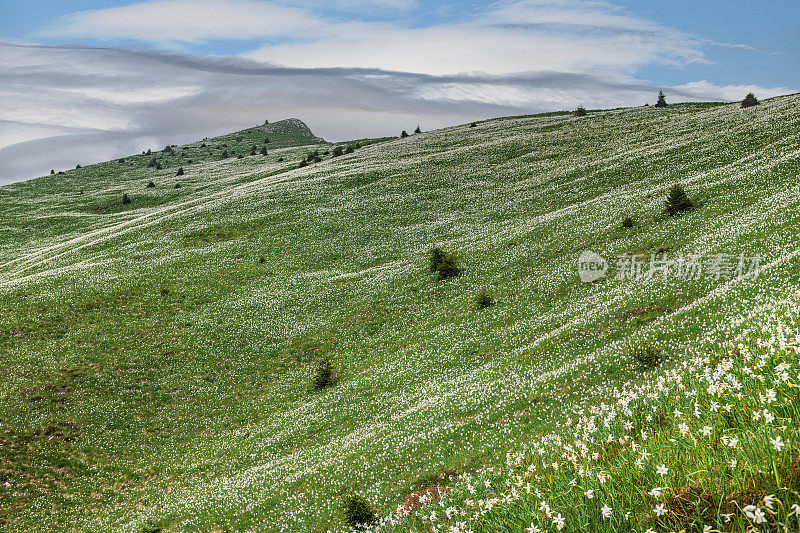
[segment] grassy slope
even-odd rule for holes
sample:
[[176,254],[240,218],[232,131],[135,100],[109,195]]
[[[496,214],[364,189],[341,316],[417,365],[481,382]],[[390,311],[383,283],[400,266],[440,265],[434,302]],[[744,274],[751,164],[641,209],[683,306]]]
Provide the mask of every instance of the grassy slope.
[[[686,345],[714,345],[727,336],[726,318],[739,315],[771,293],[784,294],[798,276],[798,262],[791,256],[752,284],[709,280],[579,283],[574,258],[587,247],[611,256],[627,252],[761,253],[769,264],[800,248],[797,226],[800,158],[800,96],[772,99],[757,107],[686,105],[595,112],[584,118],[556,115],[492,120],[375,145],[301,169],[277,161],[277,154],[184,165],[183,188],[173,190],[175,163],[161,172],[146,168],[144,155],[128,170],[109,163],[0,189],[0,347],[4,353],[0,379],[4,447],[0,499],[13,529],[136,528],[152,519],[172,529],[250,528],[320,531],[339,523],[339,496],[357,488],[388,513],[408,493],[450,474],[505,460],[505,454],[575,415],[583,404],[640,375],[627,354],[628,347],[651,343],[678,357]],[[438,284],[425,272],[426,252],[434,243],[460,253],[465,276]],[[703,207],[674,220],[661,216],[665,190],[680,180]],[[319,394],[307,390],[315,363],[323,352],[333,355],[339,368],[340,384]],[[481,312],[472,301],[482,288],[494,293],[498,304]],[[135,191],[130,209],[104,209],[126,191]],[[286,161],[298,161],[310,148],[286,147]],[[639,221],[631,231],[619,226],[627,214]],[[156,172],[156,189],[143,188]]]

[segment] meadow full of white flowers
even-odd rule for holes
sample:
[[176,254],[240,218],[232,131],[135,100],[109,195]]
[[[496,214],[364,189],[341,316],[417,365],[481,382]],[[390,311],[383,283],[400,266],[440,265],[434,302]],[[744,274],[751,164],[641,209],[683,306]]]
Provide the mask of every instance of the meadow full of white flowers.
[[[363,146],[352,153],[297,168],[308,152],[333,145],[298,143],[242,159],[210,157],[185,165],[179,190],[174,168],[147,169],[145,155],[129,170],[112,161],[0,189],[0,320],[2,427],[14,454],[3,455],[0,501],[12,530],[187,530],[344,531],[342,499],[360,493],[378,509],[383,531],[669,531],[692,527],[728,531],[775,527],[796,528],[797,480],[787,475],[798,464],[796,320],[800,201],[800,97],[792,94],[744,110],[735,105],[681,104],[664,109],[642,108],[497,119]],[[661,253],[759,255],[762,265],[742,279],[652,279],[579,282],[575,260],[587,248],[607,257]],[[439,283],[427,270],[428,252],[434,244],[458,256],[463,275]],[[663,215],[665,193],[680,182],[698,207],[676,218]],[[336,384],[318,392],[309,386],[321,356],[333,358]],[[656,368],[641,368],[633,355],[647,347],[665,358]],[[401,504],[435,486],[445,498],[421,507]],[[474,300],[482,290],[492,294],[496,304],[480,310]],[[125,192],[134,200],[127,209],[114,203]],[[63,428],[54,439],[41,439],[49,427]],[[719,504],[712,513],[696,502]]]

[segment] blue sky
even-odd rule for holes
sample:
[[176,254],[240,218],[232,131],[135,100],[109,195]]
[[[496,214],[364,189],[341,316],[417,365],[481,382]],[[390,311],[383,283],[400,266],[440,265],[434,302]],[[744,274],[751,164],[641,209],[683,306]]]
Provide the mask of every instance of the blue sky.
[[[728,2],[613,0],[503,0],[498,2],[397,0],[212,0],[88,1],[2,1],[0,8],[0,134],[0,183],[30,177],[57,167],[121,156],[147,147],[180,142],[243,128],[264,120],[296,116],[306,121],[316,133],[332,140],[389,135],[421,123],[427,129],[494,116],[573,108],[579,105],[600,108],[653,103],[657,90],[664,89],[669,101],[741,99],[748,90],[763,98],[800,89],[800,1]],[[46,142],[48,155],[38,155]]]

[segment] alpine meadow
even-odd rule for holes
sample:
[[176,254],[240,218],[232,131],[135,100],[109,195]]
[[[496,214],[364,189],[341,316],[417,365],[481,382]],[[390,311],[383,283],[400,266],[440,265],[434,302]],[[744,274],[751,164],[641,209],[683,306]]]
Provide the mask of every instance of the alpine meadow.
[[557,532],[797,532],[800,524],[800,94],[729,103],[685,103],[504,117],[387,138],[326,142],[299,119],[288,119],[182,145],[172,145],[0,187],[0,527],[8,531],[177,532],[187,531],[512,533]]

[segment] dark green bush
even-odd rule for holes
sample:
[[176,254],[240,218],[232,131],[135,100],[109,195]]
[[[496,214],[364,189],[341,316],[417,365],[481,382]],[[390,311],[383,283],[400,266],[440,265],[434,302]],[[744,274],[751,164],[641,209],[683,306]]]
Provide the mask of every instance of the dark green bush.
[[588,115],[587,114],[587,112],[583,106],[579,106],[573,113],[573,116],[579,117]]
[[250,154],[251,156],[255,156],[257,152],[256,150],[256,146],[254,144],[251,149]]
[[641,369],[652,369],[659,365],[663,360],[662,351],[649,345],[633,350],[633,357]]
[[366,499],[359,495],[351,495],[344,500],[344,515],[346,523],[352,528],[368,526],[374,523],[376,519],[376,510]]
[[630,217],[626,217],[622,222],[622,227],[627,228],[632,228],[635,224],[634,220]]
[[341,146],[336,146],[333,150],[332,155],[333,157],[337,157],[342,155],[344,150],[343,149]]
[[494,304],[494,299],[487,291],[483,290],[476,299],[477,307],[480,309],[486,309]]
[[659,91],[658,99],[656,105],[655,103],[655,107],[660,107],[658,108],[667,107],[668,105],[665,99],[665,95],[664,95],[663,91]]
[[305,160],[301,160],[303,161],[300,161],[298,168],[302,168],[308,165],[307,161]]
[[154,182],[150,181],[146,186],[146,188],[154,188],[155,186]]
[[313,380],[313,387],[317,390],[321,390],[335,383],[335,375],[333,365],[329,357],[326,354],[317,365],[316,373]]
[[131,202],[131,200],[127,194],[128,193],[124,193],[122,199],[122,204],[125,205],[130,204]]
[[415,134],[417,134],[421,133],[421,129],[419,125],[418,125],[414,131]]
[[260,153],[262,155],[266,156],[268,153],[266,148],[265,146],[261,148]]
[[182,187],[180,183],[176,183],[174,187],[176,189],[178,189]]
[[229,157],[228,151],[227,150],[223,150],[221,157],[224,159]]
[[179,167],[178,172],[177,170],[176,176],[180,176],[184,175],[184,172],[183,167]]
[[677,215],[692,209],[694,205],[681,185],[677,184],[671,188],[667,198],[665,211],[668,215],[673,216]]
[[409,135],[404,129],[401,133],[400,137],[403,138],[405,138],[409,136]]
[[477,126],[477,124],[475,123],[471,123],[469,127],[472,128],[478,127]]
[[345,154],[349,154],[354,152],[355,148],[356,147],[352,144],[347,145],[347,146],[345,150]]
[[50,174],[52,175],[56,174],[55,173],[54,169],[51,169]]
[[456,256],[451,253],[443,251],[436,246],[431,250],[430,257],[429,271],[437,273],[437,278],[439,281],[454,277],[460,276],[462,272],[458,266],[458,262]]
[[754,95],[753,93],[748,93],[741,103],[741,108],[745,108],[755,106],[761,104]]

